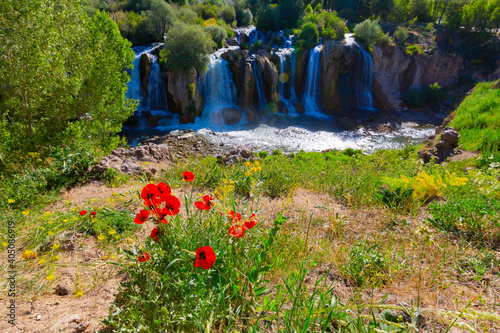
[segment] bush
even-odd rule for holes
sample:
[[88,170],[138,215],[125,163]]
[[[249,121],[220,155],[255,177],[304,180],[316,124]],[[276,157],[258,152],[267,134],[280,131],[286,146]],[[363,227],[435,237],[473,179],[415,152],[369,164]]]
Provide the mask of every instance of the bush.
[[420,88],[416,88],[412,89],[405,94],[402,99],[408,107],[417,108],[425,106],[435,106],[442,102],[446,97],[445,93],[442,91],[440,86],[436,82],[428,87]]
[[253,16],[251,11],[249,10],[251,9],[243,9],[237,16],[237,25],[240,26],[247,26],[251,24],[253,20]]
[[224,42],[227,37],[227,34],[226,29],[220,26],[216,25],[205,26],[205,32],[209,33],[211,35],[212,39],[216,44],[219,48],[223,46]]
[[231,6],[225,6],[219,13],[219,17],[221,17],[227,24],[231,25],[233,21],[237,20],[236,19],[236,15],[235,8]]
[[253,52],[255,52],[263,47],[263,42],[259,40],[257,41],[250,46],[250,50]]
[[199,73],[206,71],[209,63],[209,55],[215,46],[210,36],[206,33],[202,27],[194,25],[189,25],[181,23],[176,23],[172,29],[168,33],[165,41],[164,48],[159,54],[168,71],[176,71],[180,72],[194,69]]
[[228,38],[232,38],[234,37],[234,33],[232,29],[228,28],[226,30],[227,36]]
[[424,51],[419,45],[413,44],[415,45],[411,45],[407,46],[405,50],[408,55],[412,56],[416,54],[423,54],[424,52]]
[[358,24],[354,27],[354,37],[360,41],[366,48],[374,44],[384,45],[388,45],[390,42],[390,37],[386,34],[384,34],[377,20],[372,21],[373,20],[368,19]]
[[318,42],[319,38],[319,36],[318,31],[316,27],[313,23],[310,22],[303,25],[298,39],[304,41],[303,47],[307,49],[310,49],[316,46]]
[[181,7],[177,13],[177,18],[181,21],[188,24],[196,24],[198,19],[200,19],[197,13],[194,11],[186,7]]
[[405,45],[407,37],[408,37],[406,29],[403,27],[399,26],[396,30],[394,34],[394,38],[397,40],[398,44],[398,45],[403,46]]

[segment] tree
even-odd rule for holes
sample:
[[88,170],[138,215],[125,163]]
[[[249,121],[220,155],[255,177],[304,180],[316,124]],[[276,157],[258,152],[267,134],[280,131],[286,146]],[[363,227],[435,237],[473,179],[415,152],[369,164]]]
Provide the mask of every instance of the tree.
[[227,37],[227,34],[226,29],[220,26],[216,25],[210,25],[205,27],[205,31],[211,35],[212,39],[218,47],[222,47]]
[[206,71],[208,67],[209,59],[209,55],[215,46],[210,36],[204,32],[203,28],[197,25],[190,25],[178,22],[173,27],[167,34],[165,41],[164,48],[160,54],[161,60],[165,64],[168,71],[187,71],[191,69],[195,69],[199,73]]
[[236,20],[236,15],[235,8],[231,6],[226,6],[220,11],[219,15],[226,23],[230,25],[232,22]]
[[173,24],[175,19],[175,13],[171,6],[162,0],[154,0],[151,4],[150,10],[143,13],[145,17],[150,30],[155,37],[157,41],[163,40],[164,36],[168,30]]
[[0,13],[0,67],[0,116],[7,121],[6,129],[9,133],[10,142],[8,147],[2,142],[0,148],[4,151],[26,150],[35,152],[43,145],[55,145],[63,143],[69,134],[68,130],[82,125],[85,132],[85,142],[97,142],[106,145],[121,127],[121,121],[130,115],[133,105],[125,102],[126,81],[130,80],[125,70],[130,67],[133,57],[130,43],[122,38],[117,26],[109,17],[107,13],[96,11],[94,18],[89,18],[78,0],[27,0],[23,1],[4,1]]

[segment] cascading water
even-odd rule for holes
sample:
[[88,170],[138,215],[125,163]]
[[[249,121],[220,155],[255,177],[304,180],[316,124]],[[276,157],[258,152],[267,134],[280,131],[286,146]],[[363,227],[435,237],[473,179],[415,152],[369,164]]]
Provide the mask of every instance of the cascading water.
[[167,101],[165,81],[164,75],[161,71],[160,66],[158,60],[154,55],[149,55],[152,62],[148,84],[148,95],[147,102],[150,110],[168,110]]
[[241,38],[244,34],[246,37],[246,44],[249,46],[259,40],[262,40],[263,36],[262,32],[258,31],[255,26],[251,25],[250,26],[243,28],[238,28],[233,30],[233,31],[236,35],[238,39],[238,43],[241,44],[242,42],[242,38]]
[[[279,58],[279,71],[278,88],[278,92],[280,96],[280,100],[286,105],[288,113],[295,113],[295,109],[293,105],[297,102],[294,83],[295,83],[296,61],[296,54],[293,48],[293,35],[289,36],[291,37],[285,39],[284,44],[285,48],[279,49],[276,54]],[[290,75],[287,74],[287,59],[290,59]]]
[[306,87],[303,98],[303,102],[305,109],[305,113],[310,115],[317,116],[323,116],[318,106],[319,84],[321,77],[320,63],[320,59],[322,48],[321,42],[320,44],[311,49],[309,59],[306,80]]
[[341,94],[344,98],[344,103],[347,108],[352,108],[374,110],[373,104],[372,83],[373,68],[372,59],[368,52],[363,47],[357,43],[353,37],[353,34],[346,34],[345,39],[345,43],[351,50],[351,56],[356,59],[356,66],[352,66],[350,72],[340,77],[340,86]]
[[256,63],[256,59],[257,58],[253,57],[251,66],[253,71],[256,82],[257,89],[258,95],[259,109],[262,113],[262,110],[266,107],[267,103],[265,96],[263,83],[261,73]]
[[[236,87],[234,83],[233,76],[229,68],[227,61],[222,58],[222,54],[228,50],[227,48],[217,50],[216,52],[210,55],[210,61],[208,70],[205,74],[200,76],[198,84],[201,89],[202,98],[204,103],[203,117],[202,122],[215,125],[222,125],[223,123],[221,111],[225,108],[233,108],[237,107],[236,100]],[[230,47],[234,49],[239,47]]]

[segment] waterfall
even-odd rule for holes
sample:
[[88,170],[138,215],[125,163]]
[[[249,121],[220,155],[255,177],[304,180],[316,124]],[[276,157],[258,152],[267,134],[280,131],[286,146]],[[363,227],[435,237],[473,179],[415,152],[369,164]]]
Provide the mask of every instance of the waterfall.
[[161,71],[160,66],[158,60],[154,55],[149,55],[152,62],[148,84],[148,96],[147,100],[150,110],[168,110],[167,101],[165,81],[164,75]]
[[244,28],[238,28],[233,30],[236,35],[238,39],[238,43],[241,44],[241,38],[244,34],[247,38],[245,43],[249,46],[259,40],[262,40],[263,36],[262,32],[256,30],[256,27],[252,25],[249,26]]
[[204,104],[203,116],[203,120],[211,124],[219,125],[223,124],[221,111],[225,108],[230,107],[237,108],[236,99],[236,87],[233,79],[233,75],[230,70],[227,61],[222,58],[222,54],[229,49],[220,49],[210,55],[210,61],[208,71],[199,77],[199,87],[201,87],[201,92]]
[[303,102],[305,109],[305,113],[316,116],[323,115],[320,110],[318,106],[319,88],[319,82],[321,78],[320,59],[322,48],[321,42],[320,44],[310,50],[310,54],[308,64],[306,79],[306,87],[305,92],[303,98]]
[[373,72],[372,58],[364,48],[355,41],[352,34],[346,34],[345,42],[348,47],[350,47],[351,55],[356,61],[355,66],[351,66],[349,73],[340,77],[340,85],[341,95],[344,96],[344,103],[347,108],[366,109],[373,110],[372,78]]
[[[285,104],[289,113],[295,113],[295,109],[293,105],[298,102],[297,101],[295,90],[296,56],[296,52],[293,48],[293,43],[294,35],[287,37],[283,34],[281,35],[284,39],[284,48],[279,49],[276,54],[279,58],[279,69],[278,92],[280,96],[280,100]],[[288,59],[289,59],[290,69],[290,75],[288,75],[287,66]]]
[[261,73],[256,63],[256,59],[255,57],[251,60],[253,60],[251,64],[255,79],[257,88],[258,95],[259,109],[261,111],[266,107],[267,103],[264,91],[264,88]]

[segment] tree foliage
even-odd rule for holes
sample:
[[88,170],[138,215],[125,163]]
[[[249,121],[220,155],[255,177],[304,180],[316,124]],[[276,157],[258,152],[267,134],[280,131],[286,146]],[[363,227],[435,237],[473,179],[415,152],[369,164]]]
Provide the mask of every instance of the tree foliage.
[[[110,145],[110,138],[121,129],[121,121],[130,115],[133,106],[125,101],[126,84],[129,78],[125,70],[130,67],[133,59],[133,53],[130,48],[131,44],[122,38],[116,24],[110,19],[108,14],[97,11],[90,19],[77,0],[27,0],[22,2],[16,1],[4,1],[0,13],[0,22],[3,27],[0,32],[0,112],[9,140],[1,143],[0,149],[5,152],[19,150],[37,151],[42,145],[59,144],[69,137],[68,131],[70,127],[76,128],[81,125],[85,130],[85,140],[104,146]],[[91,126],[83,125],[92,122]]]
[[154,37],[158,40],[162,40],[164,36],[168,30],[173,24],[175,19],[175,13],[171,6],[167,3],[162,0],[152,0],[151,6],[149,10],[143,13],[149,29]]
[[215,46],[210,35],[207,34],[201,26],[195,25],[189,25],[178,22],[173,27],[167,34],[164,47],[160,54],[163,63],[165,63],[167,71],[187,71],[194,68],[198,73],[206,71],[209,61],[209,55]]
[[367,47],[373,44],[386,45],[390,44],[390,37],[383,32],[377,20],[372,21],[368,19],[358,24],[354,27],[354,34],[355,38],[359,40],[365,47]]

